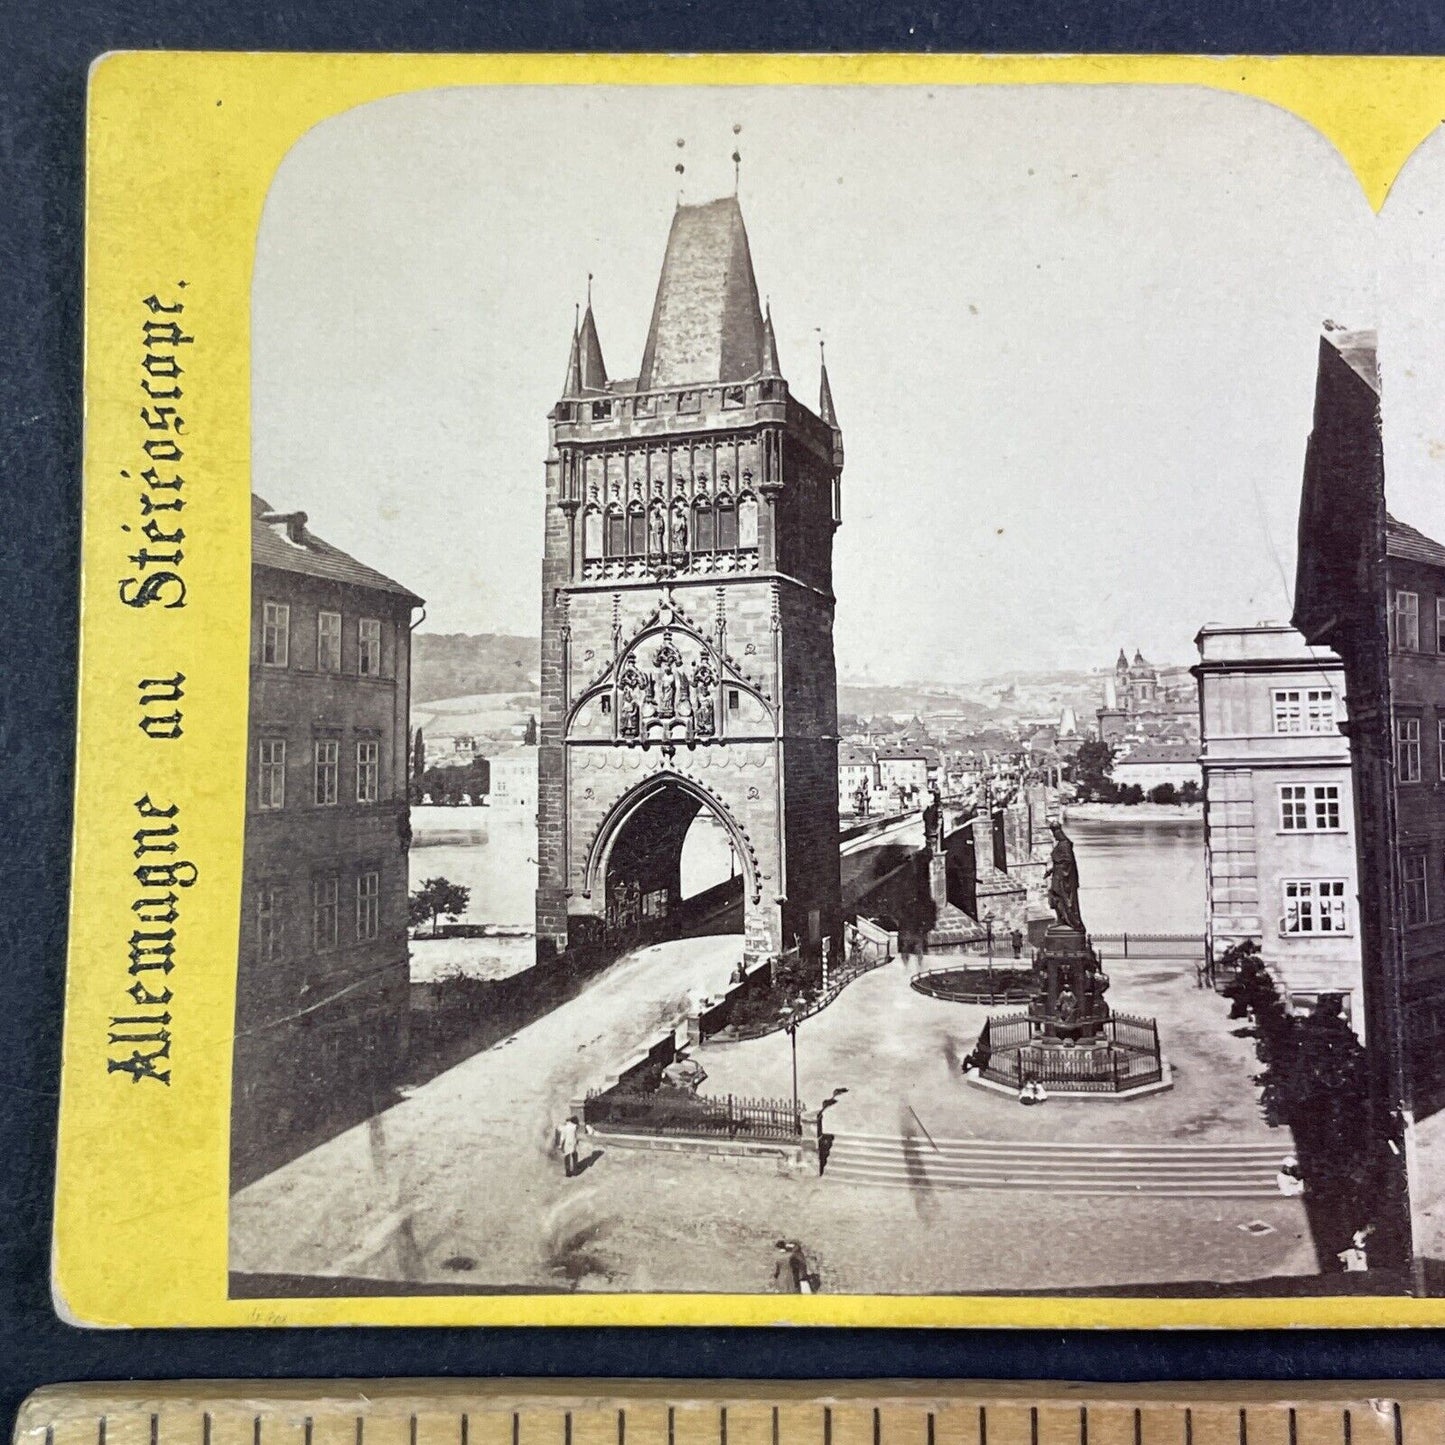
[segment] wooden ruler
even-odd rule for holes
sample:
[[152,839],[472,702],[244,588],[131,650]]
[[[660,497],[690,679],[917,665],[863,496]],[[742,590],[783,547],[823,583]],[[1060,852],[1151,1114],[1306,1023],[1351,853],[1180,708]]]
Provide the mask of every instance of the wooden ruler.
[[897,1381],[820,1383],[589,1381],[190,1382],[49,1387],[31,1396],[18,1415],[13,1445],[1438,1445],[1445,1437],[1445,1386],[1429,1384],[1245,1384],[1140,1386]]

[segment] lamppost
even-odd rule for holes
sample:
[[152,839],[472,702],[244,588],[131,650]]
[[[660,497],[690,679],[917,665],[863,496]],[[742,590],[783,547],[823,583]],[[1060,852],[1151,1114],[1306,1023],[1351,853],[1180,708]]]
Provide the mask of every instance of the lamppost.
[[792,1006],[785,1006],[780,1012],[784,1018],[784,1027],[790,1039],[791,1053],[792,1108],[795,1130],[801,1136],[801,1115],[798,1086],[797,1046],[796,1040],[799,1021],[794,1015]]

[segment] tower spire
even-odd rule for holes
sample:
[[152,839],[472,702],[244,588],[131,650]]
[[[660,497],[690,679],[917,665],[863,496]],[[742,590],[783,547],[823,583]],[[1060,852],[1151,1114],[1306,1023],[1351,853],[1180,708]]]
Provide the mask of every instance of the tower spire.
[[824,341],[820,337],[820,386],[819,417],[837,431],[838,427],[826,364]]
[[591,302],[592,276],[589,272],[587,292],[587,306],[582,320],[579,341],[580,384],[584,391],[606,390],[608,380]]
[[571,397],[580,394],[581,388],[578,309],[574,303],[574,326],[562,396]]
[[781,376],[775,335],[772,321],[769,301],[766,306],[764,324],[761,375],[768,377],[776,377]]

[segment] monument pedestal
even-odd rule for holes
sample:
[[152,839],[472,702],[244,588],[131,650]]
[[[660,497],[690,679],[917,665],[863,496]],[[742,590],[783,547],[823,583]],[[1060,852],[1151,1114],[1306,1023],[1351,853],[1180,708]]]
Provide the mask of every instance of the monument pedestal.
[[1161,1055],[1155,1021],[1115,1014],[1104,999],[1110,983],[1085,933],[1055,921],[1034,956],[1033,975],[1034,991],[1026,1013],[990,1016],[975,1048],[981,1086],[1018,1089],[1035,1082],[1049,1095],[1076,1095],[1080,1097],[1117,1097],[1154,1092],[1171,1086]]

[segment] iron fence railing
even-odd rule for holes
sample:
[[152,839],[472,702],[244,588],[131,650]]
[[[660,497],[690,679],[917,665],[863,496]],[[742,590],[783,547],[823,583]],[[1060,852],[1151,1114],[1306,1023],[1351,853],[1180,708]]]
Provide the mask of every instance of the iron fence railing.
[[787,1099],[754,1098],[731,1095],[707,1096],[665,1086],[649,1091],[620,1088],[589,1092],[584,1103],[584,1122],[603,1131],[647,1133],[669,1136],[693,1136],[795,1142],[802,1138],[802,1117],[806,1108]]

